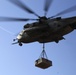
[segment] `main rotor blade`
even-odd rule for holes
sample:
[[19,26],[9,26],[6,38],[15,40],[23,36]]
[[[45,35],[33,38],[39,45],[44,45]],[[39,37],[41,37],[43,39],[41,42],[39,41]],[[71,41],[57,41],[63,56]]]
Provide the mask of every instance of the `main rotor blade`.
[[44,9],[45,13],[45,17],[46,16],[51,4],[52,4],[53,0],[45,0]]
[[71,12],[76,11],[76,5],[75,5],[71,7],[65,10],[64,10],[57,14],[51,17],[49,18],[51,18],[61,15],[66,14]]
[[0,17],[0,21],[24,21],[33,20],[37,20],[39,19],[34,19],[22,18],[17,18],[5,17]]
[[32,10],[20,1],[18,0],[9,0],[10,2],[23,9],[23,10],[28,12],[29,13],[33,14],[38,17],[41,17],[38,15]]

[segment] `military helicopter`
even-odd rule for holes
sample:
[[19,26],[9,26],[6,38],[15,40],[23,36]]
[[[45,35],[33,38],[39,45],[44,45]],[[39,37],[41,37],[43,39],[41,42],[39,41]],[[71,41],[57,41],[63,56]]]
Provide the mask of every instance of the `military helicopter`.
[[0,21],[26,21],[33,20],[37,21],[33,23],[28,23],[25,25],[24,26],[22,31],[18,34],[17,38],[12,41],[16,41],[16,40],[18,41],[12,44],[16,44],[18,43],[21,47],[23,43],[39,42],[40,43],[56,42],[57,43],[61,40],[65,39],[63,36],[71,32],[75,29],[76,29],[76,17],[72,17],[66,18],[57,17],[57,16],[68,13],[74,11],[76,11],[76,5],[69,8],[65,10],[64,10],[57,14],[53,16],[47,18],[46,16],[50,7],[51,3],[52,5],[53,0],[45,0],[44,9],[45,13],[44,16],[40,16],[37,14],[32,10],[24,4],[19,0],[10,0],[8,1],[15,5],[19,7],[25,11],[38,17],[37,19],[21,18],[4,17],[0,17]]

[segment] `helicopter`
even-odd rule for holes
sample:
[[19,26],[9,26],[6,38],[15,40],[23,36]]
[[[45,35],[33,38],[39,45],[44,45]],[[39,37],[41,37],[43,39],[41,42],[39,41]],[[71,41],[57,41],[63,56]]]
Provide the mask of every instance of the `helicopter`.
[[74,17],[65,18],[59,17],[56,16],[62,15],[73,11],[76,11],[76,5],[73,6],[60,12],[61,13],[57,13],[56,15],[49,17],[46,16],[50,7],[51,3],[52,5],[53,0],[45,0],[44,9],[44,16],[40,16],[37,14],[23,3],[19,0],[7,0],[10,2],[20,8],[29,13],[34,15],[38,17],[37,19],[24,18],[20,18],[4,17],[0,17],[0,21],[26,21],[33,20],[34,22],[34,20],[37,22],[29,23],[25,24],[23,28],[23,29],[13,41],[16,41],[17,39],[17,42],[11,44],[17,44],[17,43],[21,46],[24,44],[22,43],[27,43],[36,42],[43,43],[54,42],[58,43],[59,41],[64,39],[65,41],[64,35],[65,35],[71,32],[76,29],[76,19],[75,15]]

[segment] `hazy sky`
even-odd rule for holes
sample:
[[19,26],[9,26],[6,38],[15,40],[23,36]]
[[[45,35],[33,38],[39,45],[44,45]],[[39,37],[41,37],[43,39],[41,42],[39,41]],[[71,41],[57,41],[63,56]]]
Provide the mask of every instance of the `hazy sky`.
[[[57,44],[53,42],[49,43],[46,44],[46,52],[49,59],[52,60],[53,64],[53,66],[49,68],[44,70],[39,68],[35,67],[35,60],[38,59],[39,56],[42,50],[42,44],[41,44],[37,42],[26,44],[25,44],[21,47],[18,45],[11,45],[11,42],[12,44],[14,38],[16,38],[16,35],[22,30],[24,25],[28,23],[32,23],[32,21],[27,21],[29,22],[0,22],[0,43],[1,41],[0,48],[0,75],[76,75],[76,31],[74,31],[71,33],[65,36],[64,36],[66,40],[63,40],[61,41]],[[28,13],[16,6],[11,3],[7,0],[0,0],[0,16],[12,17],[29,18],[37,18],[37,17],[33,15]],[[74,5],[76,5],[76,0],[53,0],[53,2],[48,12],[47,17],[53,16],[54,15],[61,11],[66,9]],[[43,8],[44,6],[44,1],[46,0],[20,0],[34,11],[41,16],[45,15],[44,14]],[[69,17],[76,16],[76,11],[63,15],[61,15],[62,19],[64,16],[65,18]]]

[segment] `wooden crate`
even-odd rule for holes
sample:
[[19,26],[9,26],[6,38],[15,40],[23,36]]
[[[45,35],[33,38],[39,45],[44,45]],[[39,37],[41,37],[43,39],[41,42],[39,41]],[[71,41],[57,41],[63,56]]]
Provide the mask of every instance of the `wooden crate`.
[[40,68],[45,69],[51,66],[52,66],[52,61],[49,60],[44,58],[41,58],[35,61],[35,66]]

